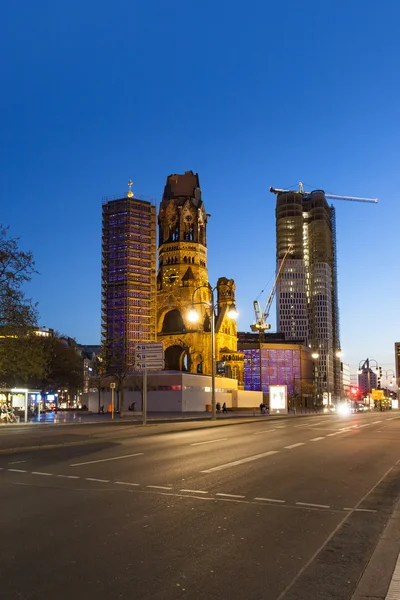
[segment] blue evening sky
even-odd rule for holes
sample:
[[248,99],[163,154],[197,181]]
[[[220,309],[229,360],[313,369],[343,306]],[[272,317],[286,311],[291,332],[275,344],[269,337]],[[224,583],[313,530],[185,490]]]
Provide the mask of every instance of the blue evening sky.
[[394,367],[394,341],[400,341],[399,312],[399,245],[400,35],[400,6],[397,0],[293,0],[269,1],[175,0],[40,0],[7,1],[2,4],[0,47],[2,62],[0,109],[1,222],[11,227],[11,235],[20,236],[22,247],[33,251],[40,274],[28,285],[28,292],[39,304],[41,325],[54,328],[86,344],[100,342],[101,260],[101,197],[127,191],[126,180],[133,178],[135,194],[154,197],[159,204],[167,174],[198,171],[206,209],[210,214],[208,236],[210,281],[214,284],[220,275],[236,279],[240,330],[247,330],[253,321],[252,303],[269,280],[261,304],[266,302],[275,268],[275,199],[268,186],[285,187],[304,181],[308,189],[321,188],[330,193],[380,198],[378,205],[336,201],[340,312],[343,359],[355,369],[363,358],[374,358],[386,369]]

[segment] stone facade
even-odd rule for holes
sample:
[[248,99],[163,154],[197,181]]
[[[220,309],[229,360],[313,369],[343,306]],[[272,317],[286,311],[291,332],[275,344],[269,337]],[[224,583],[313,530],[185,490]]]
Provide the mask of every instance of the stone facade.
[[[216,307],[215,326],[216,360],[225,362],[225,374],[238,380],[239,388],[243,388],[243,353],[237,352],[237,337],[236,322],[227,316],[230,305],[235,301],[235,285],[233,280],[222,277],[218,279],[217,286],[213,289],[208,280],[206,230],[208,217],[202,199],[198,175],[190,171],[182,175],[170,175],[167,179],[158,217],[159,233],[159,246],[158,250],[159,264],[157,279],[157,339],[164,342],[165,349],[166,369],[184,371],[195,373],[211,374],[211,334],[210,301],[214,293]],[[200,317],[198,323],[191,323],[188,318],[188,314],[193,304]]]

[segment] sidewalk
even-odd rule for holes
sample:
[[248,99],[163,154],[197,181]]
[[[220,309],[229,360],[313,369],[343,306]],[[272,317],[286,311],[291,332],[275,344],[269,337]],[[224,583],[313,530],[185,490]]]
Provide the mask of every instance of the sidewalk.
[[396,506],[377,545],[373,554],[362,576],[355,592],[351,600],[400,600],[400,500]]
[[[40,424],[45,425],[101,424],[106,423],[114,424],[126,422],[142,424],[142,414],[139,410],[134,412],[128,411],[124,411],[124,415],[121,419],[120,414],[115,412],[114,421],[110,413],[101,414],[82,411],[77,411],[73,412],[53,412],[41,414],[39,419],[35,417],[29,419],[28,424],[21,421],[18,423],[2,423],[0,429]],[[313,410],[286,414],[261,414],[259,409],[246,411],[231,411],[227,413],[217,413],[216,418],[216,422],[243,420],[289,418],[320,416],[329,416],[322,412],[317,413]],[[173,412],[167,413],[163,412],[147,413],[147,420],[148,424],[154,423],[173,422],[202,421],[208,422],[212,421],[212,414],[209,412],[193,412],[181,413]]]

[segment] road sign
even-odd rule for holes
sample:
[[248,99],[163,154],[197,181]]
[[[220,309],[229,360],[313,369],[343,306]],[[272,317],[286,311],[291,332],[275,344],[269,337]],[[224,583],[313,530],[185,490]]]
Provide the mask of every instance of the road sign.
[[142,370],[163,370],[165,366],[165,365],[164,361],[161,361],[157,362],[150,363],[146,362],[136,362],[135,365],[135,370],[141,371]]
[[165,365],[164,360],[164,347],[162,342],[152,342],[148,343],[137,344],[135,348],[135,370],[143,370],[147,369],[152,370],[163,370]]
[[135,356],[136,360],[145,360],[143,359],[149,360],[153,360],[151,359],[158,360],[163,359],[164,353],[163,351],[157,352],[153,351],[149,352],[145,352],[141,351],[142,352],[136,352]]
[[164,346],[162,342],[151,342],[147,343],[136,344],[135,349],[136,352],[157,351],[164,350]]

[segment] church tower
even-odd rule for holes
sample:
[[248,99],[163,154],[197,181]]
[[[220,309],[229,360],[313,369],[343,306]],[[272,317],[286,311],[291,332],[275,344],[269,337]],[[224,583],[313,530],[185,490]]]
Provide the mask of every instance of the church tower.
[[[198,175],[188,171],[183,174],[173,174],[168,176],[160,208],[158,220],[159,230],[159,246],[158,250],[159,264],[157,279],[157,339],[164,342],[165,352],[165,369],[176,370],[197,373],[211,374],[211,331],[210,313],[211,287],[208,280],[206,231],[208,215],[204,209]],[[215,323],[216,360],[224,360],[227,356],[228,360],[226,375],[237,377],[241,385],[243,376],[243,359],[237,351],[237,340],[236,323],[226,316],[229,306],[234,300],[235,282],[222,277],[217,284],[217,309]],[[199,322],[191,323],[187,317],[193,303],[200,316]]]

